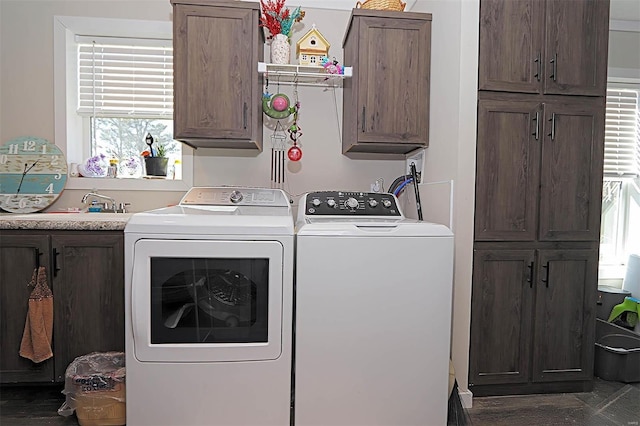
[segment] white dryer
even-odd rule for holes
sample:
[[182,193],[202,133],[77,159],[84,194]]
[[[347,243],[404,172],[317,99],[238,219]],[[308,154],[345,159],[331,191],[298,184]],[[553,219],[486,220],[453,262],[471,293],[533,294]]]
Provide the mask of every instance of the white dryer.
[[453,235],[446,226],[404,218],[393,194],[338,191],[307,193],[300,201],[296,237],[295,396],[295,426],[329,425],[446,425],[447,415],[453,258]]
[[289,199],[282,190],[223,187],[195,187],[185,195],[179,205],[133,215],[125,228],[126,397],[127,424],[132,426],[267,425],[286,425],[290,423],[291,393],[294,228]]

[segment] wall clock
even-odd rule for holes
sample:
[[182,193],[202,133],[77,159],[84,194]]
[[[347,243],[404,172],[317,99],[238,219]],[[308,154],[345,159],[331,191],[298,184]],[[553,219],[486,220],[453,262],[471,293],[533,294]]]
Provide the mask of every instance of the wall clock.
[[11,140],[0,146],[0,209],[13,213],[28,213],[40,211],[48,207],[59,197],[67,182],[67,163],[63,152],[54,144],[44,139],[35,137],[21,137]]

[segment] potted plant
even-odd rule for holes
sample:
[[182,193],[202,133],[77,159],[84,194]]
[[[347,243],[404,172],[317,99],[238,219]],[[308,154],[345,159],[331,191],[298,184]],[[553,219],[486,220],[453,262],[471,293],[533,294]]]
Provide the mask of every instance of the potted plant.
[[285,0],[261,0],[261,5],[262,11],[259,20],[259,26],[266,28],[268,31],[267,39],[271,40],[271,62],[275,64],[288,64],[290,55],[290,40],[293,24],[302,21],[306,13],[298,6],[292,13],[285,5]]
[[149,147],[149,148],[140,154],[144,157],[145,169],[145,174],[148,176],[167,176],[168,157],[165,157],[166,149],[163,145],[159,144],[155,148],[153,147],[154,139],[149,133],[145,139],[145,141]]

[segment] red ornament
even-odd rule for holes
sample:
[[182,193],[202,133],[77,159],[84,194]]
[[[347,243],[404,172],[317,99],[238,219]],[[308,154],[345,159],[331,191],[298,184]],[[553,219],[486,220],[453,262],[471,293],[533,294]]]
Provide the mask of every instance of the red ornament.
[[292,161],[299,161],[302,157],[302,151],[297,145],[293,145],[288,151],[288,158]]

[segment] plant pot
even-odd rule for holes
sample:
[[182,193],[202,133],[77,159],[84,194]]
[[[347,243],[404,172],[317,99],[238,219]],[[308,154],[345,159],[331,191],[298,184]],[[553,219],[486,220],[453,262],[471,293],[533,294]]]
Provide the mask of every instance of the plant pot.
[[167,176],[168,158],[164,157],[145,157],[145,168],[147,176]]
[[276,34],[271,41],[271,47],[270,45],[271,55],[271,62],[274,64],[289,64],[290,56],[290,51],[291,47],[287,36],[283,34]]

